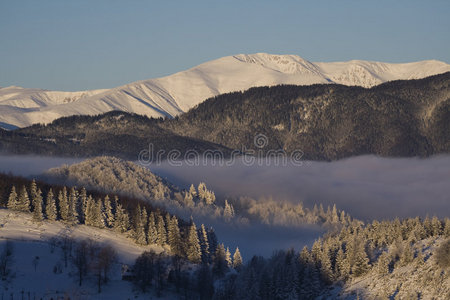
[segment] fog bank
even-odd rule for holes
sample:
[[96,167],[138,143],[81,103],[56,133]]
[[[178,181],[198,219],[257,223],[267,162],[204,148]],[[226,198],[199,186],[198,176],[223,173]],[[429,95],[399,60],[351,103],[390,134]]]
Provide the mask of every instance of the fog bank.
[[295,203],[303,202],[305,206],[311,207],[316,203],[322,203],[326,206],[336,204],[338,208],[343,209],[355,217],[365,220],[432,215],[443,217],[450,216],[450,156],[438,156],[424,159],[414,158],[382,158],[374,156],[361,156],[333,162],[304,162],[302,166],[261,166],[257,165],[247,166],[238,160],[233,166],[221,166],[209,164],[205,166],[172,166],[166,162],[159,165],[151,165],[150,170],[185,188],[191,183],[197,184],[201,181],[206,182],[208,188],[223,196],[240,196],[245,195],[257,198],[264,196],[272,196],[276,199],[287,200]]

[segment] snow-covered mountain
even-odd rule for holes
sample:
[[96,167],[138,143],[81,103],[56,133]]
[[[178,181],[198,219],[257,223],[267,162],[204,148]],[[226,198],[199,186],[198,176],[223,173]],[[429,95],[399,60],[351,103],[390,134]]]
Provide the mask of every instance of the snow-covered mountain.
[[167,116],[172,117],[182,113],[208,98],[220,94],[247,89],[251,87],[284,84],[308,85],[318,83],[334,83],[370,87],[387,81],[401,79],[417,79],[450,71],[450,65],[443,62],[432,60],[400,64],[396,64],[355,60],[346,62],[314,63],[295,55],[275,55],[263,53],[229,56],[204,63],[188,70],[164,77],[135,82],[122,86],[106,90],[97,90],[77,92],[59,92],[13,87],[0,88],[0,127],[15,126],[22,127],[37,123],[48,123],[60,117],[77,114],[88,115],[98,114],[113,110],[120,110],[155,117]]

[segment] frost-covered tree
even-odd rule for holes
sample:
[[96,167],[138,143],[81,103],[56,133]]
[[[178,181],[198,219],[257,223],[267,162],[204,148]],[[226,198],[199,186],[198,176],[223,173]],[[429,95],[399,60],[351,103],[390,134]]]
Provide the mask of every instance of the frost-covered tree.
[[224,219],[229,221],[230,220],[234,217],[234,209],[231,203],[230,205],[227,200],[225,200],[224,209],[223,213]]
[[142,245],[147,244],[144,227],[142,217],[142,213],[140,205],[138,205],[135,210],[133,221],[134,237],[136,243]]
[[74,187],[73,186],[70,190],[68,200],[68,212],[67,221],[72,224],[74,224],[78,223],[78,213],[77,209],[78,205],[78,193]]
[[200,238],[200,244],[202,255],[202,262],[205,263],[209,262],[210,260],[210,254],[208,238],[208,234],[205,228],[204,224],[201,225],[199,236]]
[[227,263],[227,265],[230,269],[233,265],[233,263],[231,255],[229,248],[228,246],[226,249],[225,255],[225,259]]
[[[31,202],[32,206],[35,200],[36,195],[37,197],[37,186],[35,180],[36,179],[33,179],[30,185],[30,192],[29,196],[30,195]],[[34,207],[33,208],[34,210]]]
[[243,264],[243,260],[240,252],[238,247],[237,246],[234,254],[233,257],[233,268],[239,271]]
[[62,191],[59,192],[58,197],[59,211],[61,220],[66,221],[68,221],[69,217],[69,207],[67,195],[67,190],[65,186]]
[[163,217],[161,216],[163,215],[158,215],[157,224],[157,229],[158,233],[157,238],[157,244],[159,245],[163,245],[167,244],[167,234],[165,222]]
[[114,215],[112,209],[111,201],[108,195],[106,195],[104,199],[104,208],[105,212],[103,213],[105,214],[104,217],[105,218],[107,227],[112,228],[114,223]]
[[19,194],[18,201],[17,209],[20,211],[29,212],[30,210],[30,202],[27,190],[25,186],[22,186],[22,187]]
[[11,191],[9,195],[8,201],[7,203],[7,207],[8,209],[17,210],[18,208],[18,197],[15,186],[12,186]]
[[376,265],[376,270],[378,273],[379,274],[383,276],[389,274],[389,268],[390,260],[391,262],[390,256],[387,252],[383,252],[378,258]]
[[195,263],[200,263],[202,259],[202,251],[199,240],[198,235],[197,229],[195,223],[192,222],[191,226],[189,227],[188,242],[186,254],[187,254],[187,258],[191,261]]
[[94,226],[95,222],[95,218],[94,213],[95,213],[94,204],[95,206],[94,201],[91,195],[90,194],[87,198],[86,204],[85,211],[84,221],[86,225],[90,226]]
[[225,248],[223,244],[219,244],[216,249],[213,262],[213,273],[218,276],[220,277],[224,275],[227,270],[228,266],[226,259],[226,252]]
[[194,198],[197,196],[197,192],[193,184],[192,183],[189,189],[189,194]]
[[98,200],[93,203],[95,203],[94,210],[95,221],[94,222],[95,225],[93,226],[100,228],[104,228],[106,227],[105,224],[103,209],[103,205],[101,199],[98,199]]
[[85,218],[87,203],[87,193],[85,188],[83,187],[80,192],[79,197],[79,201],[77,209],[79,220],[81,224],[85,223]]
[[344,252],[341,247],[340,247],[337,253],[336,259],[336,263],[337,277],[341,279],[346,280],[349,276],[351,269],[350,263],[349,262]]
[[114,223],[114,229],[119,232],[123,233],[128,231],[130,225],[129,216],[125,209],[123,209],[121,204],[116,205],[116,211]]
[[352,275],[356,277],[358,277],[365,274],[369,269],[369,260],[362,244],[359,244],[356,248],[356,250],[354,256],[354,263],[352,267]]
[[57,212],[56,205],[54,197],[53,191],[51,188],[48,193],[47,193],[45,209],[45,213],[48,220],[53,221],[55,221],[57,218]]
[[42,193],[40,189],[38,189],[35,193],[34,197],[33,198],[33,209],[34,207],[33,214],[33,219],[36,221],[42,221],[43,219],[43,215],[42,208],[43,204]]
[[168,243],[171,249],[172,253],[173,254],[181,257],[184,256],[183,245],[182,246],[181,236],[178,223],[178,219],[174,216],[170,217],[169,213],[166,216],[168,230],[167,231]]
[[148,225],[147,236],[147,240],[149,244],[155,244],[157,243],[158,235],[155,218],[155,216],[153,212],[150,212],[148,218]]

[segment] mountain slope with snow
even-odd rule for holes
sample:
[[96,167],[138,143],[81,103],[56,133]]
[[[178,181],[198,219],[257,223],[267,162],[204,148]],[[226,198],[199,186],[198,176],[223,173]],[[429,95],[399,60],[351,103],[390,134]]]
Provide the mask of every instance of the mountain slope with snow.
[[208,98],[221,94],[236,91],[245,90],[251,87],[284,84],[307,85],[319,83],[334,83],[370,87],[388,81],[400,79],[416,79],[450,71],[450,65],[443,62],[433,60],[401,64],[396,64],[353,60],[348,62],[314,63],[295,55],[273,55],[264,53],[229,56],[204,63],[188,70],[165,77],[140,81],[107,90],[98,90],[79,92],[58,92],[12,87],[0,89],[0,126],[11,125],[22,127],[37,123],[47,123],[62,116],[99,114],[113,110],[132,112],[153,117],[173,117],[186,111]]

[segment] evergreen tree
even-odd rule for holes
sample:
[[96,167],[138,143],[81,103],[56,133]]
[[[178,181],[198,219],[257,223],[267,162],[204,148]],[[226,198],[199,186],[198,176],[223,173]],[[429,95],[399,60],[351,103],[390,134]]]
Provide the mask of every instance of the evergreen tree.
[[122,207],[122,205],[118,203],[116,206],[115,216],[114,221],[114,230],[122,233],[128,231],[129,225],[129,219],[128,215]]
[[133,217],[134,229],[134,238],[137,244],[143,245],[147,243],[142,219],[142,214],[141,210],[140,205],[138,205],[135,210],[134,219]]
[[86,202],[85,206],[86,204],[84,215],[84,223],[89,226],[94,226],[95,222],[95,218],[94,213],[95,212],[94,207],[94,201],[91,195],[90,194],[87,198]]
[[443,233],[445,237],[450,237],[450,218],[446,218],[445,221],[445,223]]
[[18,201],[17,209],[20,211],[29,212],[30,210],[30,202],[29,198],[28,193],[25,186],[22,186],[21,190],[19,194]]
[[208,234],[205,228],[204,224],[202,224],[200,230],[200,235],[199,233],[200,239],[200,243],[202,255],[202,262],[205,263],[209,262],[210,260],[209,245],[208,238]]
[[61,220],[66,221],[68,221],[69,217],[69,206],[67,196],[67,190],[65,186],[61,192],[60,190],[58,197],[59,211]]
[[194,198],[198,195],[197,194],[196,190],[193,184],[192,183],[189,189],[189,194],[192,195],[193,199]]
[[104,199],[105,216],[103,217],[105,218],[107,227],[112,228],[114,224],[114,215],[112,209],[111,201],[108,195],[106,195]]
[[389,270],[390,258],[388,253],[387,252],[383,252],[379,257],[376,266],[376,270],[380,275],[384,276],[388,274],[389,274]]
[[157,242],[158,235],[156,226],[155,217],[153,212],[150,212],[149,216],[148,217],[148,225],[147,236],[147,240],[149,244],[156,244]]
[[227,247],[226,251],[225,255],[226,254],[225,256],[227,264],[227,265],[230,269],[233,265],[233,263],[231,255],[229,248],[230,247]]
[[189,228],[188,241],[187,254],[187,258],[192,262],[196,263],[200,263],[202,258],[202,252],[199,240],[198,235],[197,229],[195,223],[192,222],[191,226]]
[[168,243],[170,247],[173,254],[182,257],[184,256],[183,250],[183,246],[181,240],[181,236],[176,216],[171,217],[168,213],[166,216],[168,230],[167,231]]
[[163,245],[167,244],[167,236],[166,227],[163,216],[162,215],[158,215],[157,228],[158,233],[157,238],[157,244],[159,245]]
[[103,205],[101,199],[96,200],[98,201],[94,201],[94,223],[95,225],[93,226],[100,228],[106,228],[105,223],[103,211]]
[[83,187],[80,192],[79,197],[79,201],[77,210],[80,223],[83,224],[85,223],[85,219],[87,203],[88,199],[86,189]]
[[72,224],[76,224],[78,221],[78,214],[77,210],[78,204],[78,197],[76,189],[73,186],[70,190],[68,201],[68,210],[67,221]]
[[194,203],[192,194],[188,192],[186,192],[184,196],[184,200],[183,200],[185,205],[191,207],[195,205],[195,203]]
[[29,196],[30,194],[31,203],[33,207],[34,210],[34,208],[33,204],[34,206],[35,199],[37,196],[37,186],[35,180],[36,179],[33,179],[30,186],[30,192]]
[[225,200],[224,210],[223,215],[225,219],[225,220],[229,220],[233,218],[234,216],[234,210],[232,205],[227,202],[229,201]]
[[233,257],[233,268],[239,271],[241,268],[243,264],[243,260],[238,247],[237,246],[234,254]]
[[224,275],[227,270],[226,252],[223,244],[219,244],[216,249],[213,262],[213,273],[218,276],[221,277]]
[[43,205],[42,193],[40,189],[38,189],[35,193],[34,197],[33,198],[33,208],[34,206],[33,215],[33,219],[36,221],[42,221],[43,219],[42,205]]
[[15,186],[12,186],[10,194],[8,199],[7,208],[10,209],[14,210],[18,210],[18,197]]
[[368,265],[369,260],[365,251],[363,245],[358,245],[360,246],[356,248],[356,250],[354,258],[355,259],[354,263],[352,267],[352,274],[356,277],[358,277],[365,274],[369,269],[369,263]]
[[350,273],[351,267],[349,262],[342,248],[339,248],[336,258],[336,264],[337,274],[338,278],[345,280],[347,279]]
[[47,219],[51,221],[55,221],[57,218],[57,212],[56,205],[54,197],[53,191],[51,188],[47,194],[45,210],[46,215]]
[[208,231],[208,235],[209,249],[210,255],[213,256],[215,255],[215,252],[218,246],[218,242],[217,237],[215,233],[213,228],[211,227]]
[[339,218],[336,206],[336,204],[334,204],[331,212],[331,220],[330,220],[332,224],[338,224],[339,222]]

